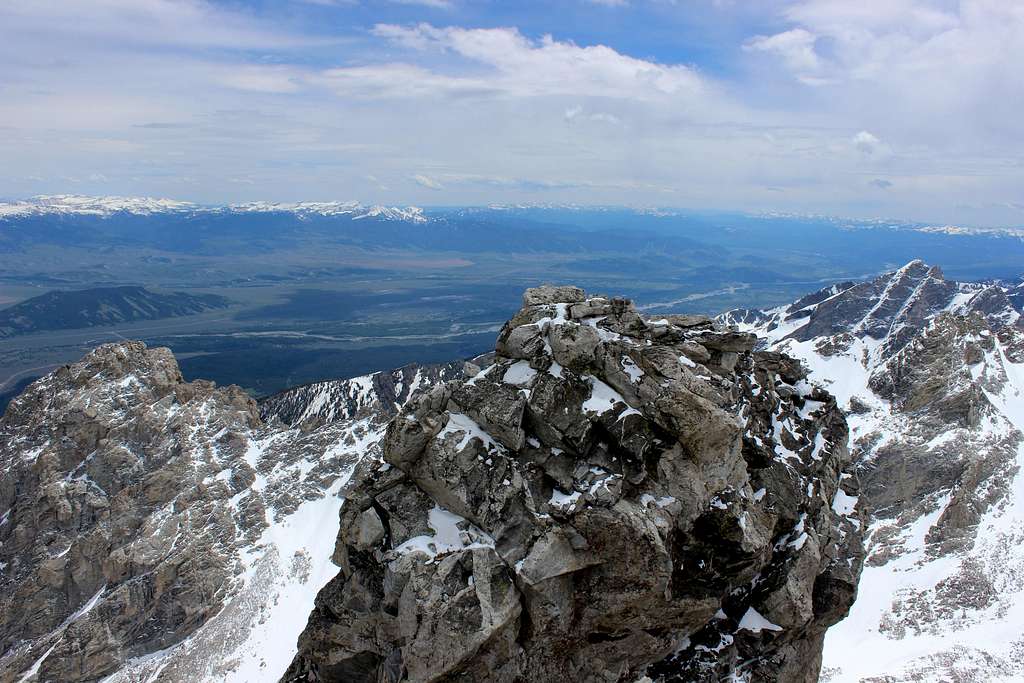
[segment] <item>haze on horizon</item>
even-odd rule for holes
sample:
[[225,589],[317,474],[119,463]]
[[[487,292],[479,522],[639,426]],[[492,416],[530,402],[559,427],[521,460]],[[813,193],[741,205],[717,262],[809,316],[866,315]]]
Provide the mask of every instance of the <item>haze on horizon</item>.
[[15,0],[0,4],[0,195],[14,198],[46,193],[164,196],[203,203],[356,199],[366,202],[446,205],[529,202],[791,211],[985,225],[1024,225],[1024,133],[1017,104],[1024,99],[1024,5],[1000,0],[782,1],[747,3],[728,0],[565,0],[553,8],[542,2],[503,3],[486,0],[236,0],[228,2],[197,0]]

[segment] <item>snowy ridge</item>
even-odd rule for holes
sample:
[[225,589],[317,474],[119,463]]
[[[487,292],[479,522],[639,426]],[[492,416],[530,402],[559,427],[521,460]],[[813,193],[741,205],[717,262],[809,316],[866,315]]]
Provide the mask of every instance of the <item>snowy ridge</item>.
[[0,218],[21,216],[54,214],[59,215],[91,215],[107,217],[120,213],[143,215],[194,210],[199,207],[192,203],[167,199],[160,199],[145,197],[120,197],[116,196],[98,197],[65,194],[61,195],[40,195],[27,200],[5,203],[0,203]]
[[291,213],[301,216],[349,216],[353,220],[375,218],[383,220],[422,223],[429,222],[422,208],[413,206],[402,208],[377,205],[366,206],[354,201],[346,202],[307,202],[289,203],[255,202],[231,205],[219,210],[243,213],[272,213],[276,212]]
[[61,195],[41,195],[29,199],[9,202],[0,202],[0,219],[50,215],[86,215],[107,218],[122,214],[139,215],[144,216],[165,213],[193,212],[198,213],[289,213],[301,217],[334,217],[345,216],[353,220],[374,219],[400,222],[425,223],[429,221],[422,208],[413,206],[402,208],[377,205],[367,206],[354,201],[340,202],[311,202],[279,203],[262,201],[222,206],[205,206],[183,201],[142,197],[121,197],[113,196],[99,197],[65,194]]
[[459,360],[447,364],[425,365],[412,364],[390,371],[382,371],[349,379],[331,380],[294,387],[260,400],[260,411],[263,418],[269,420],[276,417],[287,425],[308,427],[371,415],[391,417],[421,390],[426,389],[438,382],[462,377],[464,363]]
[[926,233],[965,236],[991,235],[1013,237],[1024,239],[1024,229],[1016,228],[983,228],[959,226],[925,226],[916,228],[916,231]]
[[[846,409],[862,487],[860,497],[873,513],[866,535],[868,557],[851,615],[828,632],[821,680],[836,683],[968,680],[989,682],[1024,680],[1023,640],[1016,636],[1024,626],[1024,340],[1024,326],[1015,284],[950,282],[936,269],[917,261],[869,282],[832,287],[770,311],[732,311],[721,319],[762,337],[764,346],[800,358],[811,371],[810,379],[824,385]],[[834,505],[844,508],[848,501],[836,499]]]

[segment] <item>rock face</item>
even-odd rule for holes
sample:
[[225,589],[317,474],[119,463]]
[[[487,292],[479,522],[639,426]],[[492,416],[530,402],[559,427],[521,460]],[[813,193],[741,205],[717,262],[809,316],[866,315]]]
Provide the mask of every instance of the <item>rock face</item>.
[[[324,384],[317,392],[277,396],[277,404],[307,418],[293,428],[269,404],[259,407],[237,387],[218,388],[208,381],[184,382],[171,352],[131,342],[100,347],[81,360],[36,382],[9,405],[0,427],[0,682],[62,681],[158,682],[275,680],[287,668],[317,592],[338,570],[331,560],[341,503],[338,492],[360,458],[379,458],[378,444],[398,396],[374,391],[389,382],[376,375]],[[324,396],[359,396],[358,409],[322,413],[315,402]],[[409,377],[429,378],[434,370],[408,368]]]
[[740,311],[724,317],[766,338],[765,347],[799,357],[812,369],[811,378],[825,383],[850,414],[851,438],[864,507],[874,512],[868,531],[868,557],[861,584],[861,595],[849,618],[828,633],[823,681],[850,683],[957,680],[1003,681],[1024,679],[1024,643],[1016,634],[1024,625],[1024,552],[1020,551],[1024,524],[1024,363],[1024,322],[1018,284],[947,281],[938,269],[914,262],[866,283],[838,285],[773,311]]
[[680,316],[645,321],[627,300],[589,297],[575,287],[528,289],[523,307],[499,334],[494,361],[465,381],[440,384],[410,403],[388,427],[381,462],[365,459],[349,484],[334,556],[341,571],[319,594],[286,681],[634,681],[643,674],[657,681],[816,681],[824,632],[845,615],[855,595],[862,557],[856,479],[848,472],[847,425],[830,394],[809,385],[799,364],[783,354],[753,352],[755,337],[717,327],[705,318]]

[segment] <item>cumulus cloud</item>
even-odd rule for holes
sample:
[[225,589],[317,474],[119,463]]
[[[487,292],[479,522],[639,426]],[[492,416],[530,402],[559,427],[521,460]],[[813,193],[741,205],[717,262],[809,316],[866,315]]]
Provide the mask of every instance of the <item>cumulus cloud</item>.
[[413,180],[419,185],[431,190],[441,190],[445,187],[439,182],[433,178],[422,174],[413,174]]
[[[521,96],[560,95],[626,97],[648,99],[668,96],[699,95],[706,90],[705,82],[694,69],[684,65],[668,65],[628,56],[604,45],[581,46],[546,35],[535,42],[513,28],[471,29],[459,27],[438,27],[423,23],[415,26],[380,24],[373,29],[374,35],[409,50],[441,52],[460,57],[468,63],[489,68],[491,72],[483,76],[417,71],[416,78],[428,77],[433,91],[492,91]],[[357,72],[357,68],[333,70],[333,76],[342,79]],[[397,80],[402,74],[396,69],[391,75]]]
[[[773,53],[794,78],[810,84],[832,84],[837,95],[865,110],[881,113],[887,109],[923,134],[952,115],[964,115],[968,109],[989,118],[1004,118],[1008,110],[1001,104],[1024,97],[1024,81],[1013,66],[1024,60],[1024,5],[998,0],[964,0],[954,3],[943,0],[889,0],[883,3],[859,3],[842,0],[802,0],[786,4],[781,15],[792,27],[774,35],[753,37],[745,46],[747,50]],[[930,107],[932,116],[923,116]]]
[[851,141],[855,148],[861,153],[869,156],[877,153],[884,149],[884,145],[880,139],[868,131],[860,131],[854,135]]
[[818,70],[820,66],[820,61],[815,49],[816,36],[803,28],[796,28],[769,36],[758,36],[751,39],[744,44],[744,50],[772,53],[782,58],[789,68],[804,74]]

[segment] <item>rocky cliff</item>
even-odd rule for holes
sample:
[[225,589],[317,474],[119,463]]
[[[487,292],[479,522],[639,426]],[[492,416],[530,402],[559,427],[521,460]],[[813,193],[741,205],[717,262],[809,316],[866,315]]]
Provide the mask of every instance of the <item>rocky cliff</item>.
[[[395,393],[393,372],[305,387],[258,406],[237,387],[219,388],[205,381],[185,382],[170,351],[133,342],[100,347],[78,362],[35,382],[9,406],[0,426],[0,681],[237,681],[276,680],[289,664],[317,592],[338,570],[331,560],[341,501],[337,493],[360,458],[377,458],[377,444],[398,402],[416,391]],[[450,368],[405,368],[397,374],[429,385]],[[321,411],[326,396],[357,398],[352,404],[337,401],[332,414]]]
[[832,396],[808,383],[801,365],[780,353],[752,351],[755,337],[722,329],[703,318],[677,315],[646,321],[627,300],[589,297],[574,287],[528,289],[522,310],[500,332],[493,361],[464,381],[441,383],[409,404],[389,426],[383,442],[383,462],[365,458],[348,486],[334,558],[341,571],[319,594],[287,681],[634,681],[643,676],[656,681],[816,681],[825,630],[844,616],[854,598],[861,565],[861,525],[855,478],[848,470],[847,425]]
[[828,633],[823,680],[847,683],[966,680],[975,681],[1016,681],[1024,678],[1024,643],[1019,636],[1024,614],[1024,492],[1021,470],[1024,459],[1024,332],[1019,283],[960,283],[946,279],[940,270],[917,261],[864,283],[843,283],[772,311],[737,311],[722,318],[764,337],[764,347],[800,358],[848,411],[852,445],[865,508],[874,511],[867,533],[868,557],[861,584],[861,596],[848,619]]

